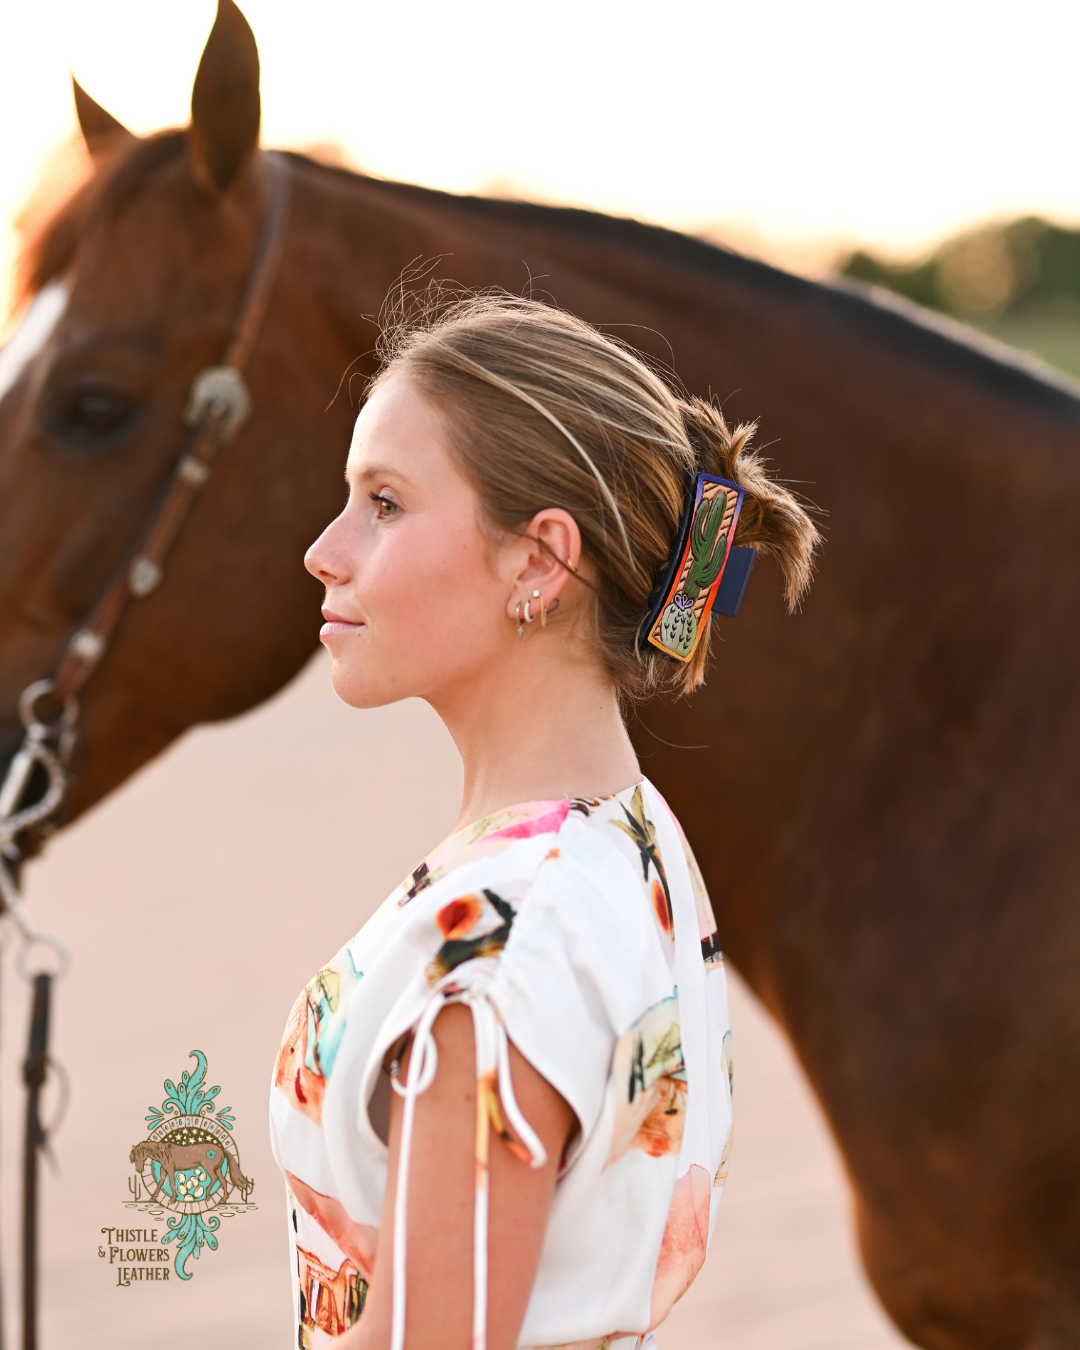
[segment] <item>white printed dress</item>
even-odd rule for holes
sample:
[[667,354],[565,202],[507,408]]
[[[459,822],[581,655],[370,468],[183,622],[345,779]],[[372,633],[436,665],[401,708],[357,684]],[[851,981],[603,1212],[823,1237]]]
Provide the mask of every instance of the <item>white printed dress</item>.
[[[506,1038],[570,1104],[580,1126],[560,1167],[537,1274],[518,1346],[641,1350],[655,1343],[650,1335],[701,1269],[715,1220],[731,1136],[731,1055],[725,976],[709,900],[678,824],[652,785],[645,781],[609,798],[524,803],[498,813],[451,836],[407,879],[301,993],[290,1016],[273,1075],[269,1119],[275,1156],[286,1178],[298,1348],[328,1345],[362,1315],[373,1263],[387,1177],[387,1148],[372,1117],[386,1097],[388,1052],[414,1034],[405,1099],[399,1191],[407,1178],[409,1117],[423,1082],[424,1053],[434,1016],[451,1000],[470,1006],[476,1031],[479,1087],[490,1103],[476,1153],[483,1164],[489,1126],[537,1161],[540,1144],[516,1108],[507,1069]],[[481,1165],[475,1211],[474,1344],[483,1345],[486,1302],[486,1173]],[[404,1343],[404,1231],[395,1260],[394,1346]]]

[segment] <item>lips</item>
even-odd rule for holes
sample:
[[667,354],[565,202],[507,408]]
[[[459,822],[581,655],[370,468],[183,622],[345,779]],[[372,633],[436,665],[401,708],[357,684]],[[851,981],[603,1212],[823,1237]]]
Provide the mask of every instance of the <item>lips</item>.
[[351,621],[324,607],[322,611],[324,622],[320,631],[320,639],[341,635],[358,631],[364,625],[360,622]]

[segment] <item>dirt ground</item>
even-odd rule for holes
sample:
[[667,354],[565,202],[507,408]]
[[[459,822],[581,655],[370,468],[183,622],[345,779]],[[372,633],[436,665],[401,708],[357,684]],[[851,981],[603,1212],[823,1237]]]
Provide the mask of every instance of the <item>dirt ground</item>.
[[[298,990],[453,823],[460,778],[458,758],[436,717],[418,702],[360,714],[345,708],[332,696],[325,661],[319,656],[283,695],[240,720],[195,732],[50,845],[47,856],[27,869],[27,898],[35,923],[63,934],[73,953],[69,973],[56,989],[53,1053],[70,1078],[70,1104],[55,1139],[56,1174],[44,1169],[43,1350],[226,1347],[288,1350],[292,1340],[283,1188],[269,1150],[266,1116],[269,1074],[285,1018]],[[658,1335],[663,1350],[884,1350],[905,1345],[875,1302],[857,1265],[841,1166],[822,1119],[785,1043],[744,985],[733,978],[737,1135],[730,1180],[707,1266]],[[162,1106],[164,1079],[178,1080],[196,1047],[209,1058],[208,1083],[223,1086],[217,1103],[232,1106],[241,1166],[255,1182],[252,1208],[221,1221],[217,1249],[189,1262],[192,1279],[120,1284],[103,1228],[164,1227],[151,1214],[128,1208],[131,1145],[146,1137],[148,1108]],[[8,1344],[15,1344],[16,1227],[23,1102],[21,1078],[29,994],[7,950],[2,975],[0,1253]]]

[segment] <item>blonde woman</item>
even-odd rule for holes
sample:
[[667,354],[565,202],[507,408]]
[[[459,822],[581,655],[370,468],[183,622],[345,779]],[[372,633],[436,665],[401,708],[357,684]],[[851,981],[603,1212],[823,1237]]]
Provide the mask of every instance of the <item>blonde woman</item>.
[[794,605],[807,584],[817,535],[807,516],[711,405],[684,400],[627,348],[552,307],[502,296],[463,296],[392,330],[355,431],[347,465],[348,504],[308,552],[307,567],[326,587],[323,632],[339,697],[360,709],[421,696],[442,716],[465,762],[460,823],[299,995],[272,1079],[271,1122],[276,1157],[287,1179],[298,1345],[360,1350],[513,1350],[514,1346],[642,1350],[701,1267],[716,1216],[731,1130],[730,1055],[725,977],[709,901],[676,820],[640,770],[623,717],[646,693],[691,691],[704,677],[712,604],[735,542],[773,555]]

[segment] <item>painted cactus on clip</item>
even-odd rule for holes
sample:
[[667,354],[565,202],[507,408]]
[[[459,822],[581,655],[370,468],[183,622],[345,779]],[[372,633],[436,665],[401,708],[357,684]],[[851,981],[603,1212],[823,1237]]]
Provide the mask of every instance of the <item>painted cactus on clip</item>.
[[685,658],[693,649],[699,623],[693,605],[702,590],[708,591],[720,573],[725,559],[727,535],[721,531],[727,506],[727,494],[720,490],[712,500],[702,500],[695,515],[689,540],[692,559],[680,592],[674,596],[661,617],[661,640],[667,649]]

